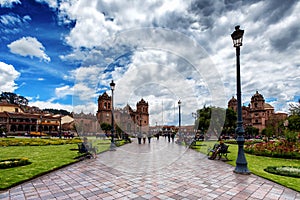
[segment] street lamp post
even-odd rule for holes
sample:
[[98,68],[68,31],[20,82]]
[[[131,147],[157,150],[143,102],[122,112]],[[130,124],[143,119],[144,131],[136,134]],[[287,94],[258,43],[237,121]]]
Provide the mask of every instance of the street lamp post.
[[244,134],[245,132],[243,126],[242,114],[241,99],[241,91],[240,70],[240,46],[242,46],[242,41],[244,32],[245,31],[240,29],[239,30],[240,26],[236,26],[234,31],[231,35],[233,42],[234,46],[236,49],[236,62],[237,72],[236,70],[237,76],[237,104],[238,102],[237,109],[238,113],[236,133],[237,135],[237,139],[236,139],[238,146],[238,156],[236,162],[236,167],[234,171],[235,173],[244,174],[250,174],[250,172],[247,167],[247,163],[244,152],[244,141],[245,143]]
[[178,114],[179,117],[178,122],[179,120],[179,124],[178,137],[179,137],[178,142],[180,145],[182,143],[182,139],[181,128],[181,102],[179,99],[178,103],[179,115]]
[[112,151],[117,149],[115,149],[116,147],[114,139],[114,103],[113,98],[114,94],[115,84],[113,81],[113,79],[110,84],[110,87],[112,92],[111,101],[112,99],[111,104],[111,127],[112,125],[111,132],[111,141],[110,150]]
[[41,137],[43,129],[42,120],[42,113],[40,116],[40,127],[41,125],[39,134]]
[[62,118],[60,114],[60,120],[59,133],[59,137],[61,140],[61,135],[62,133],[61,128],[62,130],[62,126],[61,119],[62,121],[61,117]]
[[179,99],[178,103],[179,113],[179,132],[181,128],[181,102]]

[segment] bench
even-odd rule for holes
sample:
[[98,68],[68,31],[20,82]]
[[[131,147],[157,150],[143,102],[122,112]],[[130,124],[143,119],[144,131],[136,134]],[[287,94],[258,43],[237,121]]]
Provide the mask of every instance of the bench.
[[[229,145],[225,145],[225,143],[222,148],[218,151],[217,156],[218,156],[218,160],[222,159],[220,158],[223,157],[227,160],[229,160],[227,156],[229,155],[227,154],[231,152],[228,151]],[[219,144],[215,144],[213,148],[208,148],[208,151],[207,156],[211,156],[209,155],[215,153],[219,147]]]
[[96,158],[96,153],[97,151],[95,147],[92,147],[92,144],[90,143],[87,145],[86,145],[83,143],[78,143],[78,152],[79,154],[83,154],[83,157],[88,158]]

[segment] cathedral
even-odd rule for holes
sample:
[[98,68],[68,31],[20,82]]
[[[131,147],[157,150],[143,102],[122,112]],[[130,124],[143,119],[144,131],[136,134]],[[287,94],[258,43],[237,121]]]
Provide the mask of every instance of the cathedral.
[[[278,121],[283,120],[287,118],[287,114],[285,113],[275,113],[274,111],[274,107],[267,103],[265,103],[264,97],[257,90],[256,93],[251,97],[251,101],[249,105],[247,106],[242,106],[242,113],[243,123],[244,127],[248,126],[252,126],[259,129],[260,133],[265,127],[266,129],[266,125],[272,121]],[[237,112],[237,101],[238,100],[233,97],[229,100],[228,104],[228,108],[230,108],[236,112]]]
[[[134,111],[128,104],[123,108],[114,108],[114,118],[115,124],[119,127],[125,132],[131,135],[132,135],[137,132],[148,132],[149,128],[149,121],[148,102],[146,102],[143,98],[136,104],[136,108]],[[112,111],[112,101],[111,96],[109,96],[105,91],[103,94],[99,96],[98,100],[98,104],[97,119],[99,123],[99,124],[106,123],[111,124],[112,116],[111,117]]]

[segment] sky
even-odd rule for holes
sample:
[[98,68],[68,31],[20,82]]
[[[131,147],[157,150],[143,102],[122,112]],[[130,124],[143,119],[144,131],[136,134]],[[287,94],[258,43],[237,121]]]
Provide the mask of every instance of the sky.
[[145,1],[133,0],[127,1],[106,0],[0,0],[0,92],[12,92],[25,97],[29,100],[29,106],[36,106],[42,109],[47,108],[63,109],[77,113],[81,112],[97,114],[97,98],[105,91],[111,96],[109,84],[113,79],[116,84],[114,95],[114,108],[121,108],[128,104],[134,109],[137,101],[143,99],[149,103],[150,125],[161,124],[178,125],[179,117],[178,101],[181,100],[181,125],[193,124],[192,112],[204,106],[226,107],[232,96],[236,96],[236,56],[231,37],[236,25],[245,31],[240,57],[241,73],[242,103],[247,106],[256,91],[262,94],[267,102],[275,107],[275,112],[288,112],[289,104],[297,102],[300,97],[300,11],[300,1],[288,0],[284,1],[278,0],[269,1],[253,0],[246,1],[224,0],[161,0]]

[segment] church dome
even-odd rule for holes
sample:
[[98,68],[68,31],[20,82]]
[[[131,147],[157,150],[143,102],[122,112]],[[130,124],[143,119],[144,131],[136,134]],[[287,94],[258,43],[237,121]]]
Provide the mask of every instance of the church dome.
[[260,92],[259,94],[257,90],[256,93],[252,96],[251,101],[257,101],[261,100],[264,101],[264,98],[262,94],[261,96]]
[[237,98],[236,100],[234,97],[233,95],[232,97],[229,101],[228,104],[232,104],[237,102]]

